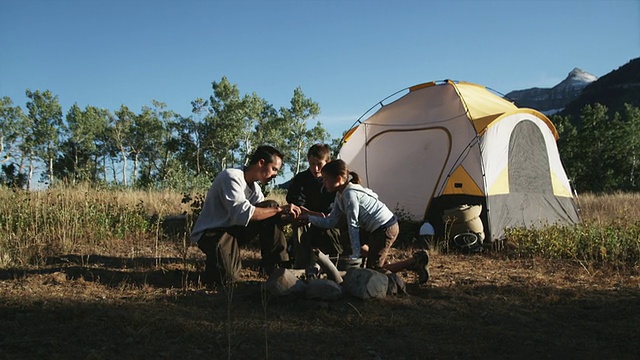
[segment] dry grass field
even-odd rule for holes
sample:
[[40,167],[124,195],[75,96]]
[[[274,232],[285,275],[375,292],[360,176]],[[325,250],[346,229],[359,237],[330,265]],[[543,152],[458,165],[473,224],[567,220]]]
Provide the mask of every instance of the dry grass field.
[[[0,210],[5,249],[0,274],[0,359],[342,359],[603,359],[637,359],[640,340],[640,276],[638,263],[611,264],[575,258],[555,258],[504,251],[467,255],[435,249],[431,252],[431,281],[420,287],[411,272],[401,272],[409,294],[365,301],[347,296],[335,302],[312,301],[298,296],[272,297],[261,290],[262,279],[257,272],[258,255],[254,248],[244,249],[244,281],[235,287],[210,290],[201,286],[199,280],[204,266],[201,251],[180,239],[149,236],[160,231],[152,226],[142,229],[127,224],[129,231],[110,239],[76,239],[71,232],[52,227],[58,242],[53,242],[50,235],[37,235],[48,227],[24,223],[30,234],[48,246],[38,247],[35,241],[16,241],[19,232],[7,219],[21,209],[3,212],[8,203],[20,203],[5,193]],[[629,231],[638,231],[638,194],[601,195],[582,195],[579,200],[583,220],[609,228],[611,223],[629,224]],[[110,209],[136,208],[136,213],[168,215],[185,211],[180,194],[149,199],[150,194],[129,195],[137,200],[124,200],[108,193],[79,196],[83,201],[92,196],[103,196],[118,205]],[[393,260],[410,257],[411,249],[393,249]],[[100,235],[95,225],[76,223]],[[80,211],[96,210],[92,204],[84,204]],[[64,200],[66,210],[74,207]],[[63,224],[72,227],[75,220]]]

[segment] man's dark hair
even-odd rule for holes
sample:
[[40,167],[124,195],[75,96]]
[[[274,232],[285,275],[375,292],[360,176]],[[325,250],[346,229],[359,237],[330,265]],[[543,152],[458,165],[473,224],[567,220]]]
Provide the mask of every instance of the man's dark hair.
[[322,160],[328,161],[331,160],[331,150],[328,144],[321,144],[320,143],[312,145],[307,154],[307,158],[313,157],[317,159]]
[[263,159],[267,164],[271,163],[275,161],[274,156],[284,160],[284,156],[282,152],[273,147],[269,145],[260,145],[254,152],[251,156],[249,160],[249,165],[257,164],[259,160]]

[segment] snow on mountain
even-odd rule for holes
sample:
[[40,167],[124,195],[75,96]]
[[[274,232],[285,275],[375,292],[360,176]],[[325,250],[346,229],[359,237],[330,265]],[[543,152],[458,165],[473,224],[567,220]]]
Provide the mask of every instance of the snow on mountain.
[[534,88],[512,91],[506,94],[506,98],[510,99],[519,107],[523,107],[535,109],[549,115],[556,113],[562,110],[567,104],[578,96],[586,86],[598,79],[597,77],[578,68],[574,68],[563,81],[551,88]]

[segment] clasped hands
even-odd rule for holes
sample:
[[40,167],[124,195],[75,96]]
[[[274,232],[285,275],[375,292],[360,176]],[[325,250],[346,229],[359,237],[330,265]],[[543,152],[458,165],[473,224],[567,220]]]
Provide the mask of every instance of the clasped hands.
[[294,204],[287,204],[287,205],[280,207],[280,213],[282,216],[291,218],[296,219],[301,216],[301,215],[303,211],[300,207]]
[[301,223],[307,223],[310,215],[323,217],[327,216],[323,213],[309,210],[303,206],[298,206],[294,204],[288,204],[281,207],[281,210],[280,214],[284,217],[288,218],[293,219]]

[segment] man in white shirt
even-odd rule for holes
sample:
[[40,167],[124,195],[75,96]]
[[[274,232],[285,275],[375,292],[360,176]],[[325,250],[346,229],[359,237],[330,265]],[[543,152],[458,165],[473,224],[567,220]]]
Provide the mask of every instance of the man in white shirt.
[[215,178],[206,196],[202,210],[192,229],[191,238],[207,256],[204,281],[209,285],[233,283],[240,280],[241,260],[239,246],[247,243],[258,235],[261,247],[262,267],[267,273],[274,268],[290,260],[286,249],[287,243],[282,227],[282,216],[298,217],[301,212],[300,208],[292,204],[280,206],[273,200],[266,201],[258,183],[266,184],[276,176],[282,165],[283,154],[272,146],[264,145],[257,148],[251,157],[248,165],[242,169],[225,169]]

